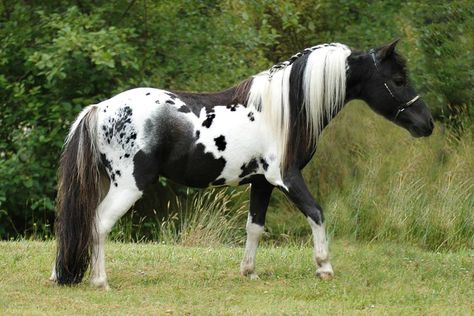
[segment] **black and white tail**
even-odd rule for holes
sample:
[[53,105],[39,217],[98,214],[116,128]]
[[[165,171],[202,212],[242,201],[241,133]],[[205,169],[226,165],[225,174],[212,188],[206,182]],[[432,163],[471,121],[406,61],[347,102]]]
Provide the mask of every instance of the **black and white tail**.
[[95,105],[91,105],[82,111],[71,128],[60,160],[57,203],[56,235],[57,241],[57,254],[55,267],[57,283],[66,285],[80,283],[91,261],[94,228],[94,221],[97,207],[100,201],[100,181],[101,167],[100,156],[97,146],[97,114],[98,110]]

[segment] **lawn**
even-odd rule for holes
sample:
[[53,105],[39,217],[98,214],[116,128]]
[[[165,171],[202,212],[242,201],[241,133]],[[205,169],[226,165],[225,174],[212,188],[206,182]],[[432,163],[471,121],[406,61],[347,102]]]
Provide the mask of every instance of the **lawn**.
[[108,243],[107,248],[107,267],[111,291],[106,291],[90,288],[87,281],[76,287],[60,287],[48,282],[55,245],[51,242],[0,242],[0,310],[2,314],[189,314],[242,314],[246,315],[265,314],[366,314],[472,314],[474,309],[474,254],[471,249],[445,253],[428,252],[414,247],[391,243],[361,243],[339,240],[332,243],[332,255],[336,276],[332,281],[321,281],[316,278],[311,260],[312,250],[305,246],[278,247],[262,246],[257,255],[257,269],[261,279],[252,281],[240,276],[238,270],[242,249],[222,246],[210,248],[187,247],[155,244],[140,244]]

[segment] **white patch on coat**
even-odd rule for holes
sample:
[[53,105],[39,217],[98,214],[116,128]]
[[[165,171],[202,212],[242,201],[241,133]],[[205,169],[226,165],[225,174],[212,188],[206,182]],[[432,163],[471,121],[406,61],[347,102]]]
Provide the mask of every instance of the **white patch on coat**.
[[[242,178],[238,177],[243,173],[241,167],[253,159],[256,159],[259,164],[255,174],[264,174],[269,182],[275,184],[282,182],[280,177],[279,164],[275,161],[271,161],[270,156],[276,152],[275,143],[269,137],[264,125],[262,125],[260,113],[253,109],[238,105],[233,112],[227,106],[218,106],[214,107],[215,116],[209,128],[202,126],[202,122],[206,119],[206,111],[202,109],[195,129],[199,129],[200,136],[197,142],[204,145],[206,153],[211,153],[217,159],[222,157],[226,160],[226,164],[221,174],[218,178],[224,178],[227,185],[237,185]],[[223,135],[226,139],[226,147],[224,151],[219,151],[215,144],[215,138]],[[264,171],[259,159],[262,158],[268,163],[268,170]],[[251,111],[253,115],[253,122],[248,118]]]
[[240,267],[241,275],[248,276],[253,279],[259,278],[255,272],[255,262],[256,252],[260,238],[264,231],[264,227],[254,223],[252,223],[252,218],[249,213],[246,227],[247,233],[247,238],[244,252],[244,256]]
[[311,227],[313,236],[314,250],[314,256],[315,262],[317,266],[317,271],[315,272],[319,275],[323,273],[332,275],[333,271],[332,266],[329,260],[328,242],[326,236],[324,224],[319,225],[314,222],[310,217],[306,217]]
[[[96,213],[95,224],[96,231],[94,233],[93,250],[91,268],[91,286],[108,289],[108,285],[105,267],[105,242],[108,234],[114,225],[130,208],[143,194],[134,185],[134,181],[129,184],[130,185],[117,187],[111,186],[108,193],[100,204]],[[129,177],[132,175],[127,175],[125,176]]]

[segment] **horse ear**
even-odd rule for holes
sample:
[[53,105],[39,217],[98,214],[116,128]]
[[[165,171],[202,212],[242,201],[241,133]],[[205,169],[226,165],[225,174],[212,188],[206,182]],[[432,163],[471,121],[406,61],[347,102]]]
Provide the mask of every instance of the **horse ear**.
[[395,39],[395,40],[379,49],[377,53],[377,56],[380,61],[381,61],[389,57],[394,53],[395,49],[396,46],[400,39]]

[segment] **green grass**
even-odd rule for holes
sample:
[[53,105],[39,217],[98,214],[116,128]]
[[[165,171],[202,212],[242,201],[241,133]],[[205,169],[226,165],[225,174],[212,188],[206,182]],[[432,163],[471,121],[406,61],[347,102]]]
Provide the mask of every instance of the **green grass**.
[[340,240],[332,243],[332,254],[336,277],[333,281],[320,281],[315,277],[311,257],[312,250],[308,247],[260,247],[257,257],[257,267],[261,280],[251,281],[239,275],[238,268],[242,253],[242,248],[219,246],[210,248],[144,244],[108,243],[107,248],[107,269],[112,290],[108,292],[90,288],[87,282],[71,288],[55,286],[48,281],[55,245],[51,242],[0,242],[0,310],[2,314],[172,314],[242,314],[246,315],[265,314],[389,314],[393,315],[434,314],[470,314],[474,308],[473,273],[474,254],[468,250],[446,253],[429,252],[418,248],[391,243],[360,243]]

